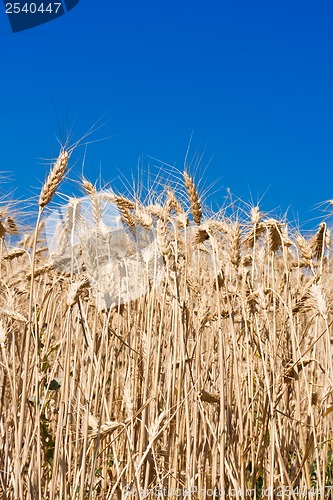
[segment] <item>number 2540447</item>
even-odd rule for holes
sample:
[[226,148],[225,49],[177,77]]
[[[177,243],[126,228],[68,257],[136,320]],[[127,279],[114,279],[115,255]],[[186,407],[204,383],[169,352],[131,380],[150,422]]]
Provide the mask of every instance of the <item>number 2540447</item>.
[[47,14],[57,14],[62,5],[61,2],[54,2],[37,4],[32,2],[27,3],[15,2],[13,3],[6,3],[5,6],[7,14],[19,14],[23,13],[30,14],[38,13]]

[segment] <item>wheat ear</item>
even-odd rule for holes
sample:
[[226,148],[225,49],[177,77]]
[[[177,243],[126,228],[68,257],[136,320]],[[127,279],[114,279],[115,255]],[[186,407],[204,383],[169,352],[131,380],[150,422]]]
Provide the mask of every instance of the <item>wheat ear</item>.
[[101,197],[96,188],[89,180],[83,178],[82,183],[85,190],[88,195],[90,195],[91,204],[93,215],[94,221],[96,225],[96,228],[101,228],[103,221],[103,211],[101,203]]
[[88,180],[84,178],[82,180],[82,184],[84,188],[87,193],[87,194],[91,195],[96,193],[96,187]]
[[18,231],[17,226],[14,219],[10,216],[8,216],[6,220],[6,224],[8,233],[13,235],[14,234],[18,234]]
[[185,214],[184,213],[184,211],[180,203],[175,195],[173,191],[169,190],[168,192],[167,190],[167,200],[166,205],[168,210],[174,210],[175,213],[179,215]]
[[83,289],[87,288],[89,285],[89,281],[88,279],[85,275],[83,278],[78,281],[71,284],[68,292],[67,299],[67,304],[70,308],[71,307],[77,302]]
[[312,238],[310,242],[311,248],[316,258],[318,259],[322,258],[323,255],[325,250],[325,247],[329,247],[330,243],[330,236],[329,232],[327,235],[327,227],[325,222],[322,222],[319,226],[318,230],[314,237]]
[[185,185],[191,205],[191,209],[194,222],[198,225],[200,225],[202,217],[202,210],[199,197],[198,191],[196,187],[192,178],[185,172],[183,173]]
[[60,183],[63,179],[68,165],[69,155],[68,151],[62,150],[60,154],[55,163],[49,174],[47,179],[41,191],[39,199],[39,205],[42,209],[50,202],[54,195]]
[[169,241],[167,235],[167,230],[165,222],[161,220],[158,220],[156,228],[157,232],[157,238],[160,248],[162,254],[168,263],[169,262],[170,262],[172,258],[172,249]]

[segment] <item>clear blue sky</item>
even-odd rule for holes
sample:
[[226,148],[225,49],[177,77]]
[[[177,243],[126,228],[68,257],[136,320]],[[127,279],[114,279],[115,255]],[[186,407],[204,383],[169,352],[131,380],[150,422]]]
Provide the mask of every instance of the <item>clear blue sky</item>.
[[[189,140],[193,132],[190,156],[197,151],[205,153],[197,171],[204,176],[201,184],[203,188],[218,180],[210,195],[216,202],[222,204],[227,186],[236,197],[255,202],[263,196],[262,205],[265,210],[276,209],[281,213],[289,209],[289,218],[304,222],[321,214],[312,208],[318,203],[333,197],[333,5],[330,1],[213,0],[204,2],[190,1],[95,1],[81,0],[75,8],[60,18],[38,27],[13,34],[1,2],[0,7],[1,92],[0,127],[1,133],[0,170],[10,172],[13,180],[2,189],[16,188],[17,197],[36,195],[48,169],[39,158],[57,156],[58,148],[55,138],[71,127],[75,140],[100,118],[106,125],[95,133],[92,139],[114,136],[107,141],[94,143],[88,147],[85,168],[85,175],[93,181],[100,177],[120,189],[119,175],[130,179],[140,159],[145,173],[157,163],[151,157],[182,167]],[[70,173],[73,179],[79,179],[84,148],[76,152],[77,162]]]

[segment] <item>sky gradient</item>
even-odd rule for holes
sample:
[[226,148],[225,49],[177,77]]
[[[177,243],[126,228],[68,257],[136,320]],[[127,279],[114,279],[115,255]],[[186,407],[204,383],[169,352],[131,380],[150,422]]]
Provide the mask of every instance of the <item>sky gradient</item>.
[[[89,138],[97,141],[87,147],[83,174],[93,182],[110,183],[116,189],[122,189],[122,179],[130,180],[140,164],[144,183],[150,171],[157,172],[160,160],[182,170],[190,139],[189,157],[202,156],[201,164],[192,166],[203,192],[208,189],[207,204],[223,205],[228,187],[235,197],[250,203],[260,201],[263,210],[283,214],[288,210],[288,219],[302,223],[315,219],[304,227],[317,226],[322,209],[314,209],[318,204],[333,197],[333,5],[331,1],[273,2],[254,0],[192,2],[167,1],[123,2],[80,0],[77,6],[60,18],[35,28],[12,34],[3,4],[0,4],[1,95],[0,124],[1,136],[0,171],[9,173],[12,180],[3,186],[2,193],[16,188],[16,197],[35,197],[48,171],[48,164],[43,159],[57,156],[59,149],[56,137],[64,139],[69,129],[73,143],[97,122],[105,124]],[[85,147],[76,149],[70,176],[76,182],[81,176]],[[77,189],[75,182],[67,189]]]

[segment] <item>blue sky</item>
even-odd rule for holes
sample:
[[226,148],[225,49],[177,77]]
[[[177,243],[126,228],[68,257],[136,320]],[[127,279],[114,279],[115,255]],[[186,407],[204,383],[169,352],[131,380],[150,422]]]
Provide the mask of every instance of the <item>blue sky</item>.
[[[59,19],[20,33],[12,33],[1,2],[0,10],[1,78],[0,128],[1,132],[0,171],[9,172],[12,180],[2,187],[2,191],[16,190],[16,197],[36,196],[49,168],[41,158],[55,157],[59,151],[56,137],[65,137],[69,128],[75,141],[99,120],[105,125],[93,134],[91,140],[109,139],[91,144],[87,148],[84,173],[92,181],[99,179],[121,190],[124,177],[130,181],[140,162],[144,183],[150,170],[155,173],[159,164],[154,158],[182,169],[191,135],[190,158],[198,152],[203,158],[195,170],[203,191],[216,181],[206,202],[223,205],[228,187],[233,194],[247,202],[261,200],[262,209],[282,214],[288,210],[288,219],[303,223],[321,215],[321,210],[313,209],[317,204],[333,197],[333,4],[329,1],[270,2],[266,0],[170,1],[121,2],[80,0],[77,6]],[[75,182],[80,177],[84,148],[78,148],[70,176]],[[77,189],[74,182],[67,190]]]

